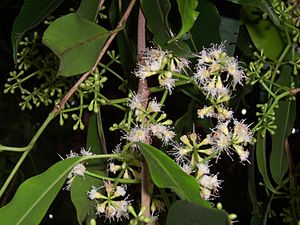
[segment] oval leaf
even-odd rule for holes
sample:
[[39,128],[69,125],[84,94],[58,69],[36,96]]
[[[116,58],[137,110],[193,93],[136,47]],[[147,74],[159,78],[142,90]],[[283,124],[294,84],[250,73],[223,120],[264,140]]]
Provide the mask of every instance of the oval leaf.
[[197,11],[196,10],[198,4],[198,0],[177,0],[178,7],[181,17],[182,25],[180,30],[178,34],[173,38],[169,42],[169,43],[181,37],[187,32],[191,29],[198,16],[199,12]]
[[169,24],[167,19],[171,6],[169,0],[159,0],[161,1],[153,0],[141,0],[141,4],[143,9],[143,11],[147,20],[147,28],[152,32],[154,36],[153,40],[164,49],[167,49],[173,52],[176,56],[188,57],[192,55],[188,45],[180,40],[173,42],[169,44],[167,42],[171,39]]
[[190,31],[192,36],[193,42],[196,48],[196,52],[197,52],[201,51],[203,47],[210,47],[211,43],[220,43],[221,41],[220,30],[220,16],[215,6],[211,1],[207,0],[199,0],[199,5],[197,10],[199,11],[199,15],[193,26]]
[[260,9],[268,14],[268,15],[272,20],[275,25],[279,27],[281,26],[279,17],[278,16],[274,10],[273,6],[272,8],[272,3],[268,0],[226,0],[237,4],[238,4],[251,6],[260,8]]
[[[287,138],[291,133],[294,123],[296,116],[296,101],[287,100],[283,100],[278,102],[279,108],[275,109],[275,113],[276,119],[274,122],[277,127],[276,131],[274,135],[272,135],[272,150],[270,156],[270,168],[271,174],[274,180],[278,185],[282,185],[282,180],[284,176],[288,169],[288,165],[287,158],[285,152],[285,143]],[[292,70],[292,66],[283,66],[280,76],[276,83],[283,86],[290,86],[293,81]]]
[[140,149],[148,164],[152,180],[159,188],[170,188],[179,195],[181,199],[185,200],[207,207],[211,207],[209,203],[200,197],[200,190],[199,185],[195,179],[191,176],[184,173],[180,167],[171,159],[164,153],[158,149],[150,145],[142,143],[137,144],[139,145]]
[[26,31],[36,26],[41,22],[52,12],[64,1],[62,0],[26,0],[22,7],[20,12],[16,18],[13,25],[12,33],[11,38],[13,49],[13,55],[15,61],[18,49],[18,44],[22,38]]
[[279,194],[280,194],[272,185],[268,175],[267,166],[268,165],[266,153],[266,137],[261,137],[261,134],[259,133],[257,134],[256,151],[256,156],[257,164],[259,171],[263,178],[264,183],[268,189],[274,193]]
[[250,7],[245,7],[243,11],[243,16],[245,16],[246,27],[253,42],[256,48],[260,50],[264,50],[265,55],[272,60],[276,60],[284,49],[285,45],[283,39],[279,30],[274,24],[267,20],[259,19],[254,9]]
[[176,203],[172,205],[168,213],[166,225],[188,225],[186,224],[193,225],[229,225],[229,222],[227,214],[223,211],[215,209],[212,209],[201,206],[185,201],[177,201]]
[[96,19],[98,12],[99,1],[97,0],[82,0],[80,5],[76,13],[78,15],[82,18],[86,19],[92,22],[94,22]]
[[53,200],[60,190],[63,185],[70,170],[84,158],[82,157],[77,157],[64,160],[57,163],[43,173],[27,180],[21,184],[12,200],[5,206],[0,209],[1,224],[6,225],[10,224],[13,225],[38,225],[44,216]]
[[107,30],[87,20],[80,18],[75,12],[55,20],[48,28],[43,35],[43,43],[53,50],[57,54],[60,59],[60,65],[58,73],[59,75],[68,76],[76,75],[88,71],[93,67],[104,44],[109,34]]

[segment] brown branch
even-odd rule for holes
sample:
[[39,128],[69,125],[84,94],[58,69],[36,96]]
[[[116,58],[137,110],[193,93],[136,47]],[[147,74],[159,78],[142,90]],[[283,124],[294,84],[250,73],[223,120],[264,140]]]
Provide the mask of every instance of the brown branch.
[[78,88],[81,83],[95,70],[103,56],[120,30],[117,28],[121,28],[123,25],[127,20],[133,8],[133,7],[137,0],[131,0],[123,16],[120,20],[114,32],[112,32],[109,38],[106,42],[101,51],[99,54],[98,58],[93,68],[82,75],[80,78],[73,86],[69,91],[58,104],[54,107],[53,112],[56,114],[60,112],[64,107],[66,103]]
[[[149,169],[146,161],[144,159],[142,162],[142,174],[141,197],[141,207],[145,207],[144,216],[149,218],[151,217],[151,213],[150,208],[151,204],[152,184],[150,178]],[[139,10],[138,25],[137,38],[137,42],[138,56],[137,54],[138,61],[142,61],[141,56],[146,47],[146,21],[143,13],[141,9]],[[139,81],[138,90],[137,94],[141,99],[143,105],[146,109],[148,102],[148,100],[150,93],[146,78]],[[150,144],[150,136],[148,135],[147,139],[146,137],[146,142]],[[140,224],[144,224],[146,223],[142,223]]]

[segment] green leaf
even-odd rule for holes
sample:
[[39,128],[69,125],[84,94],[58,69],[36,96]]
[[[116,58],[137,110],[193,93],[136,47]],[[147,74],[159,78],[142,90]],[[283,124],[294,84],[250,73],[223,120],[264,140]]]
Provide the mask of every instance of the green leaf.
[[196,10],[198,4],[198,0],[177,0],[178,7],[181,17],[182,25],[180,30],[178,34],[173,38],[169,42],[169,43],[180,38],[187,32],[191,29],[198,16],[199,12],[197,11]]
[[91,152],[95,154],[99,154],[102,152],[101,149],[101,143],[99,139],[98,131],[97,118],[97,114],[93,113],[92,113],[89,119],[89,124],[88,128],[87,137],[86,149],[90,150]]
[[170,30],[171,32],[168,22],[168,15],[171,8],[171,4],[170,4],[169,0],[141,0],[141,4],[147,21],[147,25],[148,29],[152,32],[154,36],[153,38],[154,42],[164,49],[172,51],[175,55],[188,57],[192,54],[190,50],[188,45],[180,40],[178,40],[169,44],[167,42],[171,39]]
[[220,16],[215,6],[211,1],[207,0],[199,0],[199,4],[197,8],[198,12],[199,10],[199,15],[190,31],[192,40],[196,51],[197,52],[201,51],[203,47],[210,47],[211,43],[220,43],[221,41],[220,30]]
[[284,41],[278,28],[273,24],[270,21],[261,19],[257,16],[255,9],[250,7],[243,7],[243,16],[245,16],[246,27],[253,42],[256,48],[260,50],[264,50],[265,55],[272,60],[276,60],[279,56],[283,50],[285,45]]
[[221,225],[229,225],[228,215],[224,211],[205,207],[185,201],[180,200],[182,201],[178,201],[172,205],[168,213],[166,225]]
[[276,26],[280,27],[281,26],[279,17],[278,16],[274,10],[273,6],[272,8],[272,3],[268,0],[226,0],[237,4],[239,4],[247,6],[257,7],[261,9],[263,11],[268,14],[268,15]]
[[13,50],[13,55],[15,62],[18,49],[18,45],[22,37],[25,33],[27,31],[33,28],[39,24],[41,22],[52,12],[64,1],[62,0],[26,0],[22,7],[20,12],[15,20],[13,25],[11,38]]
[[[98,187],[102,185],[102,183],[99,179],[89,176],[82,177],[78,176],[76,176],[73,181],[72,183],[71,190],[71,199],[76,209],[77,218],[79,225],[80,223],[81,225],[84,220],[90,221],[89,220],[96,217],[95,214],[94,210],[95,206],[93,202],[88,198],[87,193],[89,191],[92,189],[92,186]],[[96,173],[98,172],[94,171],[92,172]]]
[[237,41],[240,28],[240,20],[224,16],[221,16],[220,31],[222,42],[225,42],[226,52],[231,56],[233,56],[235,51]]
[[81,3],[76,13],[78,15],[82,18],[83,18],[92,22],[93,22],[96,20],[98,12],[99,0],[81,0]]
[[184,173],[180,167],[170,158],[164,153],[158,149],[150,145],[142,143],[137,143],[140,149],[148,164],[152,180],[158,188],[169,188],[176,192],[181,199],[185,200],[207,207],[211,207],[209,203],[200,197],[200,189],[199,185],[195,179],[191,176]]
[[288,100],[286,101],[281,101],[278,103],[279,107],[278,109],[275,109],[275,113],[276,117],[275,124],[277,127],[275,134],[272,137],[272,151],[270,157],[270,169],[272,176],[274,180],[277,184],[282,184],[283,175],[284,176],[288,169],[288,164],[287,159],[285,153],[285,142],[293,127],[295,116],[296,118],[296,105],[295,101]]
[[[129,17],[126,23],[126,25],[122,31],[118,32],[117,37],[117,42],[118,50],[122,68],[124,72],[125,78],[131,77],[132,75],[132,68],[135,66],[136,62],[136,36],[135,38],[136,30],[136,18],[132,17]],[[121,9],[119,7],[119,3],[116,1],[112,1],[111,4],[108,17],[110,21],[111,27],[116,27],[119,19],[120,19],[120,15],[122,15]]]
[[[282,180],[284,176],[288,169],[288,164],[287,159],[285,153],[285,142],[287,138],[291,133],[294,123],[296,116],[296,101],[286,100],[282,100],[278,102],[279,108],[274,110],[275,112],[276,120],[274,121],[277,128],[274,135],[272,135],[272,150],[270,156],[270,168],[271,174],[274,180],[277,184],[282,185]],[[292,73],[292,67],[288,66],[283,66],[280,76],[276,83],[283,86],[289,86],[293,80]]]
[[58,73],[59,75],[68,76],[76,75],[88,71],[93,67],[104,44],[109,34],[107,30],[87,20],[80,18],[75,12],[55,20],[48,28],[43,35],[43,43],[53,50],[57,54],[60,59],[60,64]]
[[280,194],[272,185],[268,175],[267,167],[268,163],[266,153],[266,134],[263,138],[260,133],[257,134],[256,151],[256,156],[257,164],[259,171],[263,178],[264,183],[268,189],[274,193],[279,194]]
[[70,170],[84,158],[82,157],[76,157],[74,158],[66,159],[57,163],[43,173],[27,180],[21,184],[12,200],[6,205],[0,209],[1,224],[6,225],[12,224],[15,225],[38,225],[44,216],[53,200],[60,190],[63,185]]

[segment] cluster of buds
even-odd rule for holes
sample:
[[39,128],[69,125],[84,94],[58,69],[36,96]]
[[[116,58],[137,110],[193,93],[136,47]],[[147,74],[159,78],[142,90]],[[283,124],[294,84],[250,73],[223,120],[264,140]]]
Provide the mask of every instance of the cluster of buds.
[[163,50],[159,48],[156,49],[152,48],[148,48],[142,53],[140,62],[137,68],[134,73],[138,78],[143,79],[154,75],[158,75],[158,79],[160,86],[165,88],[171,94],[174,87],[176,79],[173,78],[173,73],[177,73],[181,72],[184,68],[188,66],[188,61],[185,59],[176,57],[169,52]]

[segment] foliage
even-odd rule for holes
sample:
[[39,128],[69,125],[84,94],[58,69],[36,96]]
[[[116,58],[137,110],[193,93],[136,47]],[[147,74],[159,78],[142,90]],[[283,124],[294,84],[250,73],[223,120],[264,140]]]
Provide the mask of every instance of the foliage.
[[[8,73],[2,72],[3,84],[1,90],[5,95],[0,95],[0,112],[4,121],[0,127],[7,135],[0,135],[1,185],[0,224],[46,224],[47,218],[56,203],[68,202],[74,210],[57,217],[56,223],[69,224],[75,221],[79,224],[183,224],[232,224],[238,221],[242,224],[295,224],[300,221],[299,174],[299,163],[296,138],[299,122],[296,117],[300,62],[300,6],[298,0],[257,0],[253,1],[235,0],[222,1],[202,0],[144,0],[106,1],[86,0],[69,2],[44,0],[40,1],[30,0],[19,6],[17,18],[13,18],[10,40],[12,47],[11,54],[16,66]],[[17,112],[17,104],[28,120],[23,138],[14,135],[19,126],[10,112]],[[60,195],[69,191],[71,200],[59,199]],[[0,3],[0,9],[9,7],[8,3]],[[23,178],[21,184],[16,181],[21,174]],[[12,99],[11,104],[5,104],[6,99]]]

